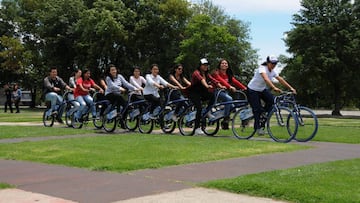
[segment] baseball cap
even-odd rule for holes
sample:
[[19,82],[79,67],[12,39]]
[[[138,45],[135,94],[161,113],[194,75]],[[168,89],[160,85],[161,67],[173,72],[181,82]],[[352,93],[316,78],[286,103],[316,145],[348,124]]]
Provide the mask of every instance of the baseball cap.
[[205,64],[209,64],[208,60],[206,58],[202,58],[201,60],[200,58],[200,63],[201,65]]
[[267,62],[273,63],[274,64],[278,63],[278,58],[276,56],[272,55],[271,55],[267,57]]

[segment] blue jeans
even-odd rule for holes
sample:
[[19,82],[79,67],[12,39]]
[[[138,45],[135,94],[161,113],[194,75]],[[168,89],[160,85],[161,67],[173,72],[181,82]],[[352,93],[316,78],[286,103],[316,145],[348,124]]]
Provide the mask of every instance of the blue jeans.
[[[223,102],[228,102],[233,101],[232,97],[225,91],[221,91],[219,95],[219,99]],[[230,114],[231,106],[234,104],[226,104],[225,107],[224,112],[224,116],[226,117],[230,116]]]
[[[63,101],[63,100],[62,96],[61,96],[54,92],[50,92],[45,95],[45,99],[46,101],[50,101],[51,103],[51,111],[53,111],[57,110],[56,107],[56,105],[61,105]],[[58,109],[58,117],[61,118],[63,113],[64,109],[65,106],[61,106],[61,107],[62,108]]]
[[[249,88],[248,89],[248,99],[249,103],[252,108],[254,116],[254,121],[255,119],[254,125],[254,129],[258,129],[261,128],[260,124],[259,122],[261,113],[265,111],[266,112],[270,112],[274,103],[274,97],[268,89],[266,89],[260,92],[258,91],[253,90]],[[264,108],[261,104],[261,101],[262,99],[265,103],[265,104]]]
[[94,104],[93,99],[90,95],[86,95],[84,96],[80,96],[76,97],[76,100],[79,102],[80,106],[76,114],[76,118],[81,118],[81,116],[87,112],[87,107],[89,107],[93,117],[97,116],[96,115],[96,108]]

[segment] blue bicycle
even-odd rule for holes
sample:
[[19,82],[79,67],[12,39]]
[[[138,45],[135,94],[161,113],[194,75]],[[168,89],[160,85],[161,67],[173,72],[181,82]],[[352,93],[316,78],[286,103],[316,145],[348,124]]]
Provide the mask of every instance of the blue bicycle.
[[64,111],[65,117],[65,121],[67,125],[67,126],[71,127],[71,119],[73,115],[76,110],[75,106],[79,106],[78,102],[75,100],[70,100],[68,99],[68,95],[72,93],[68,91],[66,91],[63,95],[63,99],[62,103],[56,105],[55,109],[52,110],[51,107],[50,101],[46,101],[46,107],[47,107],[43,114],[42,120],[45,127],[52,127],[56,118],[58,118],[58,116],[59,112]]

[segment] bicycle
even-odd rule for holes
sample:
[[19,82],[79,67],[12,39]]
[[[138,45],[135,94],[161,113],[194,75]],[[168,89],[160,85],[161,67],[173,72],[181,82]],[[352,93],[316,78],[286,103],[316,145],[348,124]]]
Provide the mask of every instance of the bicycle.
[[[215,101],[214,103],[207,112],[205,108],[203,108],[201,113],[202,117],[201,121],[200,126],[204,133],[209,136],[213,136],[219,131],[220,127],[220,121],[229,115],[224,115],[224,109],[226,105],[231,105],[230,114],[236,112],[237,108],[246,104],[247,104],[247,101],[239,99],[236,99],[232,101],[224,102],[219,102],[219,98],[220,94],[227,90],[220,89],[215,92]],[[178,124],[180,133],[186,136],[193,135],[195,131],[195,123],[196,111],[194,106],[190,106],[186,111],[186,113],[179,120]],[[245,94],[241,91],[236,91],[235,94]],[[211,117],[206,116],[210,110]]]
[[[72,115],[71,120],[71,126],[74,128],[78,129],[82,128],[83,125],[87,125],[90,120],[89,118],[89,114],[91,110],[91,108],[90,107],[86,105],[84,113],[83,112],[79,119],[75,117],[75,111]],[[100,100],[96,102],[94,102],[94,103],[96,110],[96,117],[92,119],[93,124],[95,128],[100,129],[103,127],[102,124],[102,122],[99,116],[103,110],[102,109],[109,105],[110,102],[107,100]],[[99,100],[96,98],[100,97],[99,95],[100,93],[99,92],[95,92],[93,95],[94,100]]]
[[46,101],[46,107],[47,107],[43,114],[42,120],[45,127],[52,127],[54,123],[55,118],[57,118],[59,111],[60,113],[63,109],[64,110],[65,118],[65,122],[67,126],[71,127],[71,118],[76,110],[74,103],[78,101],[74,100],[68,100],[68,94],[72,93],[68,91],[66,91],[63,95],[62,97],[63,99],[62,103],[56,105],[55,108],[56,109],[51,110],[51,106],[50,101]]
[[139,117],[141,113],[141,109],[144,104],[146,103],[146,99],[133,100],[132,98],[136,95],[136,91],[133,91],[128,94],[128,98],[127,103],[125,107],[120,109],[119,113],[116,112],[118,112],[116,107],[110,104],[105,110],[103,115],[104,115],[102,119],[103,123],[103,127],[106,132],[111,132],[115,131],[117,124],[118,124],[127,129],[130,131],[134,131],[138,126],[139,122]]
[[[279,105],[279,101],[282,99],[282,95],[274,97],[274,103],[273,107],[270,112],[266,113],[263,109],[263,112],[261,113],[259,122],[262,130],[264,131],[265,128],[270,137],[275,141],[285,143],[290,142],[296,135],[298,128],[298,123],[295,115],[292,110],[284,106]],[[237,139],[249,139],[255,135],[257,129],[254,128],[255,119],[254,118],[251,107],[247,105],[238,110],[233,116],[232,123],[232,127],[233,133]]]
[[296,103],[295,94],[291,92],[284,92],[282,97],[283,98],[279,100],[279,105],[291,108],[296,116],[299,127],[297,131],[297,133],[294,139],[300,142],[306,142],[314,138],[317,133],[318,129],[318,120],[316,114],[309,108]]
[[161,106],[156,107],[153,113],[153,116],[150,116],[149,108],[140,116],[139,125],[139,131],[142,133],[147,133],[147,134],[151,133],[154,127],[154,125],[158,125],[164,133],[171,133],[175,130],[176,126],[176,121],[172,119],[175,112],[175,107],[182,103],[184,104],[179,108],[181,108],[178,113],[178,117],[179,116],[181,115],[188,104],[188,99],[184,98],[172,99],[172,96],[176,94],[180,90],[174,89],[170,89],[167,93],[165,103],[163,108],[159,107]]

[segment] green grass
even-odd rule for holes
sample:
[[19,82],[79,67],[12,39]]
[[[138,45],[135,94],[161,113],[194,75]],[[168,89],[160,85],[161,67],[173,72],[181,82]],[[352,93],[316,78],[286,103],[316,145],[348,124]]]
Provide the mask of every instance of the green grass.
[[0,144],[0,158],[7,159],[25,160],[44,163],[64,165],[74,167],[88,168],[92,170],[104,170],[121,172],[140,169],[153,168],[198,162],[202,162],[248,156],[266,153],[285,152],[308,148],[305,146],[254,141],[240,141],[235,139],[231,139],[199,137],[193,137],[158,135],[151,135],[134,134],[130,135],[122,135],[74,138],[70,139],[54,140],[35,142],[27,142],[12,144]]
[[0,181],[0,189],[12,188],[13,186],[10,185],[6,183],[1,183]]
[[207,183],[201,184],[201,186],[229,191],[235,193],[243,193],[254,196],[266,197],[294,202],[310,203],[325,202],[348,203],[360,202],[360,189],[359,185],[360,179],[360,159],[331,162],[306,166],[285,170],[279,170],[243,176],[232,179],[220,180],[212,181]]
[[42,122],[42,116],[44,109],[22,109],[21,108],[20,113],[9,113],[9,111],[6,113],[3,112],[3,110],[0,110],[0,122]]
[[0,139],[15,138],[35,137],[52,136],[61,136],[66,135],[85,134],[94,133],[96,132],[93,127],[92,124],[89,124],[90,127],[85,127],[81,129],[76,129],[65,127],[65,125],[53,127],[35,126],[0,126]]

